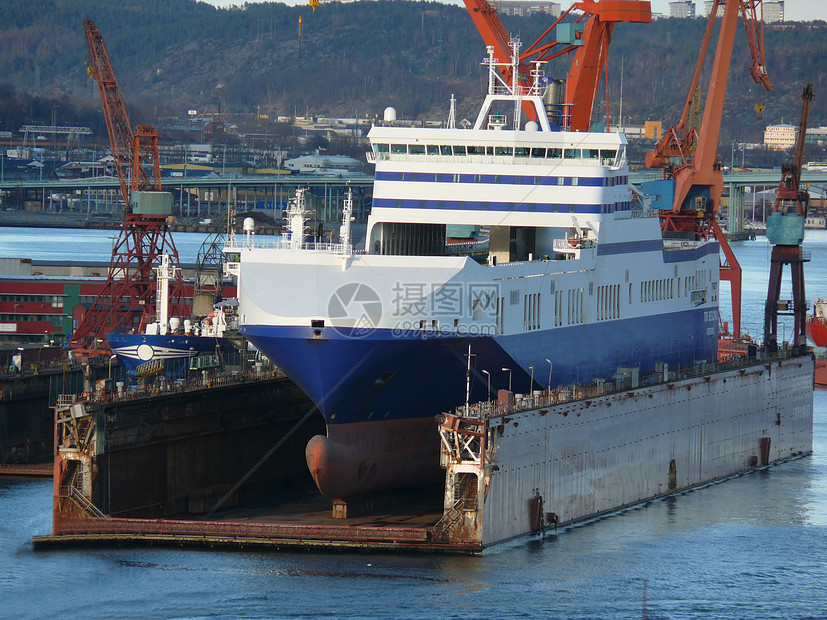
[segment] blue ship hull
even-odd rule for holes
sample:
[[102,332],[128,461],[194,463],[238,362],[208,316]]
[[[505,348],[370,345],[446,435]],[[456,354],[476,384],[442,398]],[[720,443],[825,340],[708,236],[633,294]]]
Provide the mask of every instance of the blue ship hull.
[[428,483],[444,475],[439,465],[435,417],[465,402],[468,350],[471,354],[470,402],[494,399],[499,388],[524,393],[561,385],[588,383],[594,379],[612,379],[620,366],[639,367],[643,373],[653,370],[657,361],[677,365],[717,359],[717,326],[711,329],[708,311],[694,310],[661,315],[506,336],[460,336],[423,332],[406,336],[392,330],[350,333],[340,328],[285,327],[248,325],[240,330],[261,352],[287,373],[318,406],[327,423],[327,435],[314,437],[306,447],[307,465],[322,494],[331,499],[391,488]]
[[221,363],[236,363],[238,359],[238,351],[230,340],[222,337],[167,334],[161,335],[110,333],[106,335],[107,342],[120,363],[124,366],[130,378],[134,378],[141,368],[147,368],[154,363],[162,367],[162,371],[166,378],[172,380],[186,377],[189,370],[189,359],[206,354],[217,354]]
[[560,385],[583,384],[597,378],[610,380],[621,366],[640,367],[642,374],[653,370],[657,360],[672,365],[717,359],[717,326],[711,334],[702,309],[684,312],[504,336],[452,336],[425,331],[414,335],[400,335],[392,330],[375,330],[369,334],[351,338],[342,329],[322,328],[322,337],[314,336],[314,328],[247,325],[240,330],[260,351],[288,374],[320,408],[329,425],[385,420],[431,418],[465,402],[467,355],[471,346],[471,402],[495,398],[497,390],[510,388],[518,394]]

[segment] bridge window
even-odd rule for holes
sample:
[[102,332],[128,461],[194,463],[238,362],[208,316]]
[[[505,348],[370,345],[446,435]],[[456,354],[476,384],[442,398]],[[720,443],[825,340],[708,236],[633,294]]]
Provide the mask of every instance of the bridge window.
[[430,155],[439,155],[440,151],[439,152],[439,147],[435,145],[427,145],[427,154]]
[[549,148],[546,153],[546,157],[549,158],[562,158],[562,149],[558,148]]
[[564,149],[564,157],[567,159],[577,159],[581,157],[581,149]]
[[391,153],[396,154],[407,154],[407,145],[403,144],[394,144],[392,145],[391,146]]
[[410,145],[409,148],[409,154],[414,155],[424,154],[425,152],[425,146],[423,145]]

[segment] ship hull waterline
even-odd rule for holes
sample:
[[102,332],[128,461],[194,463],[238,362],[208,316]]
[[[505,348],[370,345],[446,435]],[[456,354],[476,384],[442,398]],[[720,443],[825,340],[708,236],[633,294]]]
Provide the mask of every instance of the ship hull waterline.
[[[595,340],[609,345],[595,349],[582,346],[582,330],[557,329],[553,334],[523,334],[512,336],[448,336],[438,333],[424,333],[406,338],[390,330],[375,330],[368,336],[353,338],[345,330],[319,329],[245,326],[241,332],[264,354],[286,372],[319,407],[327,422],[327,437],[317,437],[306,447],[308,466],[324,496],[331,499],[376,492],[399,486],[418,486],[438,477],[433,417],[466,401],[489,400],[501,387],[528,394],[550,386],[587,383],[595,379],[611,379],[621,366],[634,366],[650,372],[656,360],[672,365],[715,358],[713,337],[706,342],[685,338],[685,347],[652,346],[652,341],[675,342],[669,335],[675,324],[694,325],[703,319],[703,311],[669,314],[654,320],[622,321],[623,325],[589,327]],[[469,345],[472,358],[469,376],[468,359]],[[524,371],[532,366],[543,371]]]

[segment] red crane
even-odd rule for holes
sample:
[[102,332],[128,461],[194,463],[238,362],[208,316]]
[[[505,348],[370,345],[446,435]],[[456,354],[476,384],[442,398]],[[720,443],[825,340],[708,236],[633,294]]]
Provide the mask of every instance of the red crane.
[[[729,70],[739,14],[742,14],[753,62],[749,71],[754,80],[768,90],[773,88],[764,63],[763,25],[758,13],[762,0],[713,0],[707,27],[681,118],[677,126],[670,128],[652,151],[646,155],[647,167],[663,167],[665,177],[676,181],[672,211],[661,211],[661,220],[664,231],[695,234],[697,238],[706,238],[712,234],[720,243],[726,261],[721,264],[721,278],[730,282],[732,289],[732,307],[734,336],[740,336],[741,269],[716,220],[723,188],[723,178],[717,155],[718,142]],[[724,9],[700,128],[687,127],[687,121],[711,34],[719,8],[723,3]]]
[[[574,3],[544,31],[540,37],[520,54],[519,73],[531,82],[531,63],[546,62],[565,54],[575,53],[567,78],[564,99],[564,107],[570,114],[564,114],[564,128],[573,131],[589,131],[593,106],[598,86],[606,66],[608,49],[615,24],[619,22],[651,23],[651,6],[649,1],[629,0],[581,0]],[[511,60],[510,38],[495,11],[486,0],[463,0],[486,45],[494,47],[495,56],[503,63]],[[584,12],[572,23],[564,21],[574,9]],[[511,68],[504,67],[501,72],[506,83],[511,82]],[[533,108],[527,110],[533,117]]]
[[83,23],[89,54],[88,73],[97,81],[124,205],[124,220],[113,248],[106,285],[83,315],[69,343],[72,349],[99,350],[105,346],[105,333],[118,330],[139,328],[156,317],[156,281],[154,271],[162,254],[168,254],[177,274],[170,287],[170,315],[189,315],[189,309],[185,306],[179,258],[166,219],[172,212],[172,195],[161,190],[157,132],[153,126],[141,125],[133,131],[102,36],[93,22],[87,18]]

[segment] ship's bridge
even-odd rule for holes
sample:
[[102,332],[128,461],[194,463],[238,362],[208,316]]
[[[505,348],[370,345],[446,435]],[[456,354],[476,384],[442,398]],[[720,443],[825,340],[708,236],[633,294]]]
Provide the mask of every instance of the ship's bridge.
[[381,162],[392,161],[428,162],[437,165],[465,162],[478,164],[493,163],[517,165],[522,164],[538,164],[556,166],[598,166],[621,167],[625,162],[626,137],[619,133],[542,132],[525,130],[514,131],[510,130],[417,129],[374,126],[368,136],[373,148],[368,155],[369,162],[382,166]]

